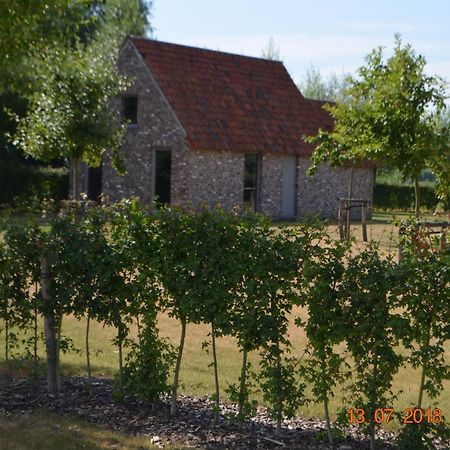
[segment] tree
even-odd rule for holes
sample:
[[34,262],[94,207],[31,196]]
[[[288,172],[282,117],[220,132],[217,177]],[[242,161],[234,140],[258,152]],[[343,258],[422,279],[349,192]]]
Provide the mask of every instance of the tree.
[[78,179],[78,168],[81,160],[92,166],[99,166],[102,155],[108,148],[112,151],[117,169],[122,171],[119,149],[122,132],[115,113],[111,107],[109,99],[121,93],[127,86],[126,80],[118,74],[113,55],[98,51],[98,45],[85,47],[78,43],[74,49],[55,46],[42,51],[40,58],[33,61],[33,71],[39,75],[35,84],[41,88],[29,96],[29,104],[26,116],[22,118],[17,117],[18,125],[13,143],[25,153],[39,160],[48,161],[58,158],[66,158],[72,160],[74,186],[73,191],[75,199],[79,196]]
[[298,87],[304,96],[311,99],[330,101],[336,101],[344,99],[342,93],[346,85],[346,79],[348,75],[344,75],[339,78],[334,72],[327,78],[323,77],[319,69],[312,65],[306,70],[304,79],[299,83]]
[[437,178],[437,193],[441,199],[449,194],[450,151],[448,126],[438,126],[438,118],[445,107],[445,83],[441,78],[426,75],[424,69],[426,61],[424,57],[416,54],[410,45],[403,45],[398,34],[395,38],[394,55],[385,60],[382,47],[374,50],[366,59],[366,65],[358,69],[358,78],[348,78],[348,86],[342,91],[347,101],[325,106],[335,120],[335,128],[331,131],[320,130],[316,136],[307,138],[309,142],[317,144],[309,173],[314,173],[320,162],[327,161],[333,165],[342,165],[350,161],[354,163],[369,159],[398,169],[404,179],[413,179],[415,186],[415,210],[418,215],[420,211],[419,176],[423,169],[429,167]]
[[79,195],[78,180],[79,161],[83,161],[94,167],[100,164],[102,155],[107,149],[111,150],[116,168],[119,172],[125,171],[118,152],[122,133],[117,116],[110,104],[110,99],[124,91],[127,86],[126,79],[118,74],[115,58],[120,44],[125,36],[131,33],[142,34],[149,30],[148,17],[151,2],[147,4],[140,0],[127,1],[123,0],[89,1],[50,0],[38,5],[34,2],[29,8],[20,2],[16,2],[7,8],[5,17],[0,20],[0,38],[6,37],[10,27],[23,30],[23,34],[8,48],[9,37],[0,46],[0,54],[8,61],[17,62],[18,70],[13,70],[11,64],[5,64],[6,79],[20,77],[21,82],[14,85],[19,95],[27,100],[27,112],[22,117],[16,114],[17,128],[13,133],[12,142],[27,155],[46,162],[56,158],[64,158],[72,160],[75,199]]
[[280,52],[280,48],[276,45],[273,37],[272,36],[270,36],[266,45],[262,50],[261,53],[261,57],[265,59],[279,61],[281,60]]

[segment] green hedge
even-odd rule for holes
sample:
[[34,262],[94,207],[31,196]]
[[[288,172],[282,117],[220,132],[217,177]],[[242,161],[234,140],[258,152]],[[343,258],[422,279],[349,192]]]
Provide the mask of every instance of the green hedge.
[[45,198],[51,198],[58,201],[68,198],[68,176],[66,168],[60,168],[33,166],[26,166],[17,161],[0,161],[0,204],[6,204],[12,206],[26,205],[31,206],[42,201]]
[[[374,188],[374,198],[373,203],[375,208],[385,210],[410,210],[414,208],[415,197],[414,194],[414,187],[410,186],[403,186],[384,184],[376,184]],[[427,210],[434,210],[440,202],[432,188],[427,186],[420,187],[421,206]],[[440,205],[447,211],[450,210],[450,197],[447,201]]]

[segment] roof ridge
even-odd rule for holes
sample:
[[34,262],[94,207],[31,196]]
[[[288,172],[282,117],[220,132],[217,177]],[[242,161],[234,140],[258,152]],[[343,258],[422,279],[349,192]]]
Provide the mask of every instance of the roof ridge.
[[205,52],[217,53],[229,56],[237,57],[242,58],[247,58],[252,60],[256,60],[263,61],[269,63],[275,63],[280,64],[284,66],[283,61],[279,60],[273,60],[265,58],[245,55],[241,54],[216,50],[189,45],[181,44],[143,37],[142,36],[128,35],[127,37],[132,40],[140,40],[148,42],[151,42],[178,47],[187,48],[194,50]]

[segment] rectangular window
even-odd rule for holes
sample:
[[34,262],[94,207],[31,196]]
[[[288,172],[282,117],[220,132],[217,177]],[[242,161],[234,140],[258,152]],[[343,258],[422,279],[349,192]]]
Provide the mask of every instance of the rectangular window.
[[138,100],[136,96],[123,96],[122,99],[122,118],[123,122],[127,122],[130,125],[137,125],[137,117],[138,111],[137,113]]
[[158,203],[163,204],[170,204],[171,178],[172,154],[170,150],[156,150],[154,160],[155,164],[154,169],[154,195],[157,199]]
[[244,206],[253,210],[253,211],[257,211],[258,201],[258,191],[259,169],[259,155],[255,153],[250,154],[245,154],[244,161],[244,191],[243,196],[244,202]]

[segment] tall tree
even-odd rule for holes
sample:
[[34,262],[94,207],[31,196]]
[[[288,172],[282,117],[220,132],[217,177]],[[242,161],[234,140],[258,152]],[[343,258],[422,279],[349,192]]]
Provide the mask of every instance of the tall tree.
[[304,78],[297,86],[305,97],[318,100],[335,101],[342,100],[343,98],[342,93],[346,85],[346,78],[349,76],[345,74],[340,77],[337,74],[333,73],[327,78],[322,75],[318,67],[311,65],[306,71]]
[[[8,61],[14,59],[22,63],[27,70],[18,69],[27,88],[16,87],[17,92],[27,99],[27,113],[23,116],[16,115],[17,126],[12,142],[26,154],[40,160],[47,161],[57,158],[65,158],[72,161],[74,186],[73,191],[75,198],[79,194],[78,179],[78,168],[81,160],[92,166],[98,166],[105,149],[111,149],[116,167],[120,172],[124,170],[119,154],[120,139],[122,130],[110,103],[111,98],[121,93],[127,86],[126,80],[118,73],[115,60],[120,43],[127,34],[143,34],[147,31],[151,32],[148,22],[150,4],[139,0],[127,1],[123,0],[89,1],[48,0],[37,5],[33,2],[28,9],[20,2],[15,2],[7,8],[6,18],[0,20],[0,37],[5,36],[9,25],[15,29],[23,24],[24,37],[17,36],[18,44],[10,48],[0,43],[0,52]],[[9,75],[14,78],[14,71]]]
[[413,179],[415,184],[415,209],[417,216],[420,211],[419,175],[424,168],[431,168],[437,180],[437,193],[440,198],[445,198],[450,193],[450,162],[449,129],[447,125],[438,125],[437,119],[445,107],[446,92],[444,80],[436,76],[427,76],[424,71],[426,62],[424,57],[415,53],[410,45],[403,45],[400,36],[396,35],[393,55],[386,60],[381,47],[374,50],[366,59],[366,65],[358,69],[358,78],[348,78],[348,85],[343,92],[347,101],[325,106],[335,120],[335,128],[329,132],[320,130],[317,136],[306,138],[317,145],[312,160],[310,174],[314,172],[322,161],[327,161],[333,165],[341,165],[349,161],[361,161],[369,159],[398,169],[404,179]]
[[274,37],[270,36],[265,47],[262,49],[261,53],[261,57],[265,59],[272,60],[280,61],[281,59],[279,45],[278,47],[275,43]]

